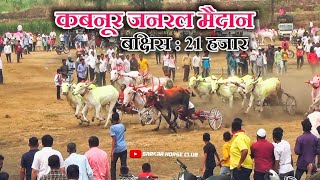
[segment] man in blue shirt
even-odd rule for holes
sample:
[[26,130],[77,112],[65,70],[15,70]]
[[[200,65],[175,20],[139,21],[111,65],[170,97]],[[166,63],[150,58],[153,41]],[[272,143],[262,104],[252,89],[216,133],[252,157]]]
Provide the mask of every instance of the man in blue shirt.
[[77,68],[78,78],[78,83],[82,81],[87,79],[87,67],[85,63],[83,58],[81,58],[80,61],[80,63]]
[[20,179],[32,180],[31,179],[31,174],[32,170],[31,168],[34,158],[35,153],[38,151],[39,151],[38,148],[39,144],[38,143],[38,139],[35,137],[31,137],[29,140],[29,144],[30,150],[24,154],[23,155],[21,159],[20,170]]
[[[84,180],[93,180],[93,171],[90,166],[87,158],[85,157],[87,156],[81,155],[76,153],[76,144],[74,143],[69,143],[67,146],[67,150],[70,155],[65,161],[65,169],[67,170],[70,165],[77,165],[79,168],[79,179]],[[68,173],[67,171],[66,172]],[[67,175],[68,177],[68,174]]]
[[203,55],[202,60],[203,74],[203,78],[205,78],[209,76],[210,72],[210,65],[211,59],[209,55],[209,51],[205,51],[204,53],[204,57]]
[[112,142],[111,159],[111,180],[116,180],[116,164],[119,157],[121,162],[121,167],[126,167],[127,165],[127,147],[125,139],[125,133],[126,129],[124,125],[120,122],[119,114],[116,111],[116,109],[113,109],[112,120],[113,124],[110,128],[110,134],[112,138]]

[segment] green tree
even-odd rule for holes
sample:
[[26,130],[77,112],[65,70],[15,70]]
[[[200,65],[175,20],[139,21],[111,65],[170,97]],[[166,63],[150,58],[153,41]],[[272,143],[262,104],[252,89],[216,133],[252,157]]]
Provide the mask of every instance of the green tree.
[[106,10],[107,6],[107,1],[109,0],[87,0],[85,1],[89,1],[93,2],[98,9],[99,10]]
[[130,0],[130,4],[131,4],[138,10],[159,10],[163,7],[163,3],[162,0]]

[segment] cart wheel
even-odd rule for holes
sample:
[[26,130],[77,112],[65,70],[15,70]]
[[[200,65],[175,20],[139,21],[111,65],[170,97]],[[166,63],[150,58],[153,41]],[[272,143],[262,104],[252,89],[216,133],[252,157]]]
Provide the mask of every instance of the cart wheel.
[[286,103],[288,99],[288,94],[284,93],[282,93],[281,99],[279,103],[282,103],[280,105],[282,106],[282,110],[285,111],[287,111],[287,108]]
[[289,115],[295,115],[297,107],[296,99],[292,96],[288,95],[288,97],[286,103],[286,108]]
[[289,50],[289,56],[288,54],[289,58],[294,58],[294,52],[291,50]]
[[212,108],[207,118],[208,118],[208,121],[210,126],[213,130],[217,130],[221,127],[222,123],[222,115],[220,111],[216,108]]

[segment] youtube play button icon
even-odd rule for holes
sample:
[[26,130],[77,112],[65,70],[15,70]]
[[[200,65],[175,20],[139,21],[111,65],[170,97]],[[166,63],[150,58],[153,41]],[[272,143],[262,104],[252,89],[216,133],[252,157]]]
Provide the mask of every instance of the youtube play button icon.
[[137,150],[130,150],[129,154],[130,158],[141,158],[142,156],[142,151],[140,150],[135,149]]

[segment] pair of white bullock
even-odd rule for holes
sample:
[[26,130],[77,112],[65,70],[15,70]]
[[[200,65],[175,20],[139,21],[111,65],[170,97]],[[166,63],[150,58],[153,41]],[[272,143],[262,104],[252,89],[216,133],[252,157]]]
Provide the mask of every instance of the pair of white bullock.
[[237,94],[239,94],[243,97],[242,106],[244,106],[246,99],[247,95],[250,95],[249,103],[245,113],[248,113],[254,102],[254,101],[258,101],[258,106],[260,106],[260,111],[263,112],[263,104],[265,99],[271,96],[275,95],[279,97],[282,92],[280,80],[277,78],[271,78],[264,80],[260,77],[256,78],[249,75],[247,75],[241,78],[234,76],[224,79],[222,77],[218,78],[211,76],[206,78],[198,77],[191,77],[189,81],[189,88],[193,88],[200,97],[204,95],[212,96],[210,95],[215,94],[220,96],[223,100],[228,99],[230,108],[232,108],[234,96]]
[[[119,97],[119,92],[114,86],[110,85],[99,87],[94,86],[92,83],[85,83],[71,84],[64,82],[62,85],[62,91],[64,95],[66,95],[68,101],[71,106],[75,111],[75,116],[81,121],[78,123],[82,124],[83,122],[90,123],[86,116],[89,108],[95,108],[95,116],[92,120],[99,119],[99,126],[104,119],[105,118],[100,117],[100,112],[101,108],[105,109],[108,113],[107,121],[104,126],[105,128],[107,127],[112,114],[112,110],[114,107]],[[141,83],[141,79],[139,82],[140,75],[137,71],[133,71],[129,73],[125,73],[122,71],[113,70],[111,73],[111,81],[115,82],[119,85],[124,84],[128,85],[132,83],[133,84]],[[158,78],[159,80],[154,82],[154,85],[166,84],[168,79],[166,78]],[[109,105],[109,109],[107,109],[107,105]],[[81,110],[82,106],[84,108]],[[141,108],[138,109],[142,110]],[[146,112],[149,113],[150,111]]]

